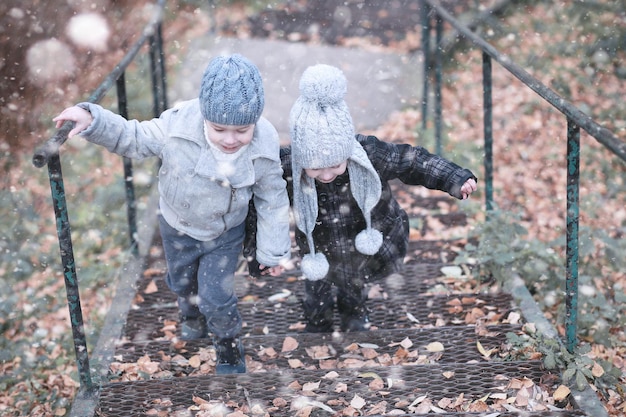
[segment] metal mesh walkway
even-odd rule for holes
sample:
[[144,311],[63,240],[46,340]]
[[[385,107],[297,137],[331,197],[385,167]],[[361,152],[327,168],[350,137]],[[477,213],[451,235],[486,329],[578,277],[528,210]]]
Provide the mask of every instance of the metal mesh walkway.
[[[442,416],[585,416],[568,403],[554,404],[551,395],[559,383],[559,376],[543,368],[540,361],[506,361],[507,333],[520,333],[523,323],[522,314],[509,294],[487,291],[479,293],[464,292],[464,286],[441,273],[442,259],[452,259],[458,243],[446,241],[412,242],[403,272],[370,287],[369,314],[373,325],[369,332],[321,334],[305,334],[300,301],[303,287],[302,278],[297,272],[265,280],[250,280],[243,270],[237,277],[236,286],[244,321],[243,336],[248,373],[236,375],[214,375],[215,355],[210,339],[183,342],[179,338],[176,298],[166,287],[164,262],[157,239],[127,315],[122,337],[117,341],[106,384],[102,386],[95,414],[99,416],[321,416],[366,415],[371,416],[428,414]],[[437,221],[453,224],[466,220],[457,212],[437,214]],[[419,202],[420,209],[437,210],[443,200],[425,199]]]

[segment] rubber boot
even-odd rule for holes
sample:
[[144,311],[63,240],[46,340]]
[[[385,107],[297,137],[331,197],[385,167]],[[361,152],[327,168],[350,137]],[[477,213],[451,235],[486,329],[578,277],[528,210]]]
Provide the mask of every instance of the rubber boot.
[[324,304],[311,306],[309,306],[305,301],[303,304],[304,316],[306,323],[305,332],[312,333],[329,333],[333,331],[333,315],[334,305],[331,301]]
[[371,325],[367,309],[364,304],[353,306],[349,306],[342,303],[338,303],[338,307],[340,318],[340,328],[342,332],[349,332],[368,331]]
[[208,337],[208,329],[206,323],[205,317],[203,316],[192,318],[184,316],[181,316],[180,321],[181,325],[180,326],[181,339],[186,341],[200,339]]
[[246,366],[243,345],[239,338],[225,338],[223,339],[217,339],[214,341],[214,345],[216,352],[216,374],[225,374],[246,373]]

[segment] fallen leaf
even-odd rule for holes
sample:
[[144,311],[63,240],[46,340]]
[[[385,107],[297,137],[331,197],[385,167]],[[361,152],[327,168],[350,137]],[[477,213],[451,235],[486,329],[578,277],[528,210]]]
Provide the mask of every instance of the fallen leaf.
[[404,339],[400,344],[403,348],[408,350],[409,348],[413,346],[413,343],[408,337]]
[[384,386],[384,381],[381,379],[373,379],[368,385],[369,389],[373,391],[379,391],[383,389],[385,385]]
[[371,343],[359,343],[358,345],[363,348],[376,349],[380,348],[379,347],[378,345]]
[[272,404],[276,407],[280,407],[280,408],[284,407],[288,404],[286,400],[280,397],[276,397],[278,398],[273,399]]
[[298,348],[299,344],[295,338],[289,336],[284,339],[282,347],[281,352],[289,352],[294,350]]
[[272,302],[279,301],[283,301],[287,298],[292,294],[291,291],[287,290],[288,289],[284,289],[279,293],[274,294],[269,297],[268,296],[268,301]]
[[440,267],[440,271],[447,277],[454,278],[461,278],[461,277],[463,273],[462,269],[458,266],[445,266],[441,268]]
[[359,410],[365,406],[366,402],[363,398],[358,395],[355,394],[354,398],[351,400],[350,405],[351,406],[356,409]]
[[289,359],[288,362],[289,366],[293,369],[304,367],[304,364],[298,359]]
[[520,319],[521,319],[521,315],[519,313],[515,312],[511,312],[508,316],[507,319],[508,323],[513,324],[518,324]]
[[160,276],[164,274],[165,273],[162,269],[154,268],[148,268],[143,272],[143,276],[149,278],[156,276]]
[[189,364],[190,366],[195,368],[199,368],[201,364],[201,360],[199,355],[195,355],[190,358],[189,359]]
[[564,400],[568,397],[571,392],[569,388],[568,387],[564,385],[560,385],[554,393],[553,396],[555,401],[560,402]]
[[366,372],[358,374],[358,377],[363,378],[368,378],[381,379],[381,377],[377,374],[373,372]]
[[303,391],[314,391],[319,388],[321,382],[319,381],[315,382],[308,382],[303,385],[302,390]]
[[418,319],[413,315],[411,313],[407,312],[406,315],[409,320],[410,321],[416,323],[420,323]]
[[151,281],[147,286],[144,291],[145,294],[152,294],[158,292],[158,287],[154,280],[151,280]]
[[298,381],[292,381],[288,386],[289,388],[294,390],[299,391],[303,388],[302,387]]
[[342,382],[338,383],[337,383],[334,389],[334,392],[339,393],[343,392],[347,392],[348,388],[348,387],[346,383],[340,383]]
[[592,375],[596,378],[598,378],[604,375],[604,370],[602,366],[596,362],[594,360],[594,364],[592,368]]
[[430,352],[441,352],[445,350],[445,348],[443,344],[439,342],[431,342],[426,346],[426,350]]
[[351,343],[351,344],[345,347],[344,350],[349,352],[353,352],[358,351],[359,347],[360,346],[356,343]]
[[481,341],[477,341],[476,344],[478,350],[481,355],[487,359],[489,359],[494,349],[486,350],[480,342]]

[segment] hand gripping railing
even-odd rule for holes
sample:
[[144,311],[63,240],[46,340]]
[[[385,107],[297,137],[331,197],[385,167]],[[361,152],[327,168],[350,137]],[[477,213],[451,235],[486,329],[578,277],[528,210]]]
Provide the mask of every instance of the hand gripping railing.
[[[71,231],[66,201],[59,153],[61,145],[66,141],[74,122],[65,122],[55,135],[37,148],[34,153],[33,163],[37,168],[47,165],[52,197],[55,213],[57,231],[59,243],[76,356],[81,387],[91,392],[94,388],[90,370],[88,352],[86,342],[71,235]],[[166,0],[159,0],[155,5],[155,11],[150,21],[145,27],[140,38],[132,46],[129,51],[87,100],[93,103],[99,102],[114,83],[116,84],[119,114],[127,118],[127,100],[125,88],[125,71],[146,42],[149,47],[153,100],[153,109],[155,117],[167,108],[166,85],[162,33],[162,17]],[[132,167],[130,159],[124,157],[124,172],[131,250],[134,255],[138,256],[135,196],[134,193]]]
[[567,191],[566,246],[566,348],[572,353],[577,344],[578,284],[578,274],[579,187],[580,129],[584,130],[621,159],[626,162],[626,144],[610,131],[599,124],[531,75],[505,55],[500,53],[493,47],[453,17],[436,0],[425,0],[422,12],[422,45],[425,56],[424,63],[424,86],[422,108],[424,128],[428,112],[427,97],[429,75],[432,70],[430,54],[430,19],[434,16],[435,20],[436,40],[434,51],[435,81],[434,91],[435,101],[434,117],[437,148],[441,152],[441,98],[442,50],[441,43],[443,28],[443,20],[447,21],[457,32],[482,50],[483,90],[483,107],[485,154],[484,166],[485,170],[485,195],[487,212],[493,209],[493,158],[492,147],[493,143],[492,112],[492,83],[491,64],[492,58],[565,116],[567,121]]

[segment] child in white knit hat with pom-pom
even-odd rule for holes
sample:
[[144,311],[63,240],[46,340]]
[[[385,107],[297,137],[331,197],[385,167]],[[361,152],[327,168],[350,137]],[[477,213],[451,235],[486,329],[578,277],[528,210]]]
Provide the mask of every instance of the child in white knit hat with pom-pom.
[[[296,239],[302,255],[301,270],[306,279],[303,306],[307,332],[333,332],[333,311],[336,304],[342,331],[366,331],[370,325],[366,307],[367,294],[365,284],[388,276],[398,271],[407,250],[409,231],[408,217],[393,196],[388,181],[398,179],[404,183],[444,191],[459,199],[466,199],[477,189],[476,178],[473,173],[420,147],[384,142],[373,136],[355,135],[352,119],[344,99],[347,89],[347,81],[342,71],[332,66],[320,64],[307,68],[300,79],[300,96],[291,109],[290,118],[291,146],[281,149],[281,159],[296,222]],[[250,232],[247,241],[253,243],[254,211],[248,216]],[[254,271],[256,263],[252,259],[249,270],[252,275],[262,275],[263,271]],[[249,246],[244,253],[254,255]],[[333,295],[333,284],[336,288],[336,302]]]

